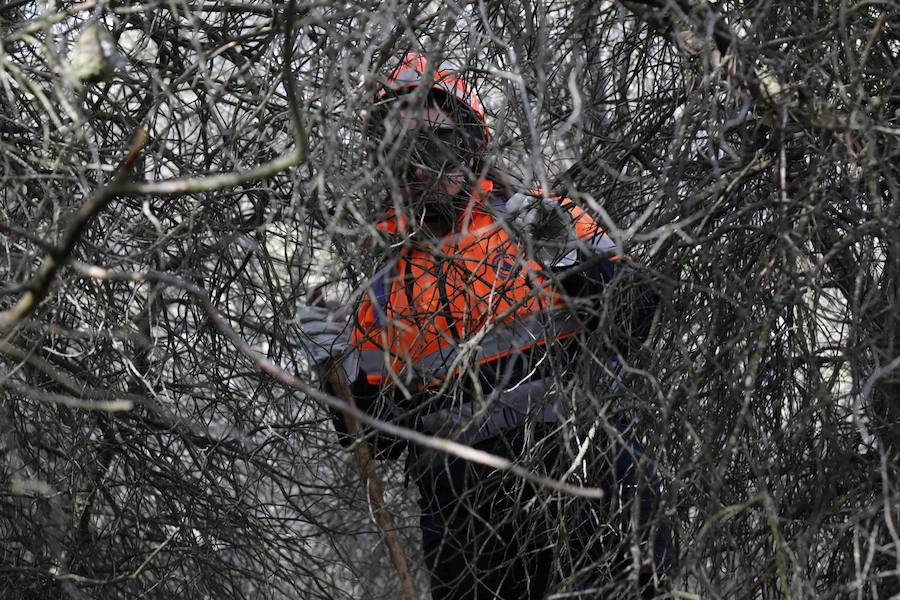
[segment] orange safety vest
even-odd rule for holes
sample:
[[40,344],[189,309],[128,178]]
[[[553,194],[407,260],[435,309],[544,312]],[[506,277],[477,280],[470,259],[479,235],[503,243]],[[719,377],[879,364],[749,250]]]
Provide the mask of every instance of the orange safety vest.
[[[523,248],[483,206],[492,188],[490,182],[480,181],[469,210],[461,212],[455,232],[433,244],[420,243],[403,249],[392,265],[376,277],[358,311],[353,341],[360,352],[360,366],[371,385],[390,383],[431,387],[468,367],[485,364],[550,341],[564,339],[577,333],[580,321],[566,308],[566,302],[539,263],[528,258]],[[578,237],[587,241],[604,233],[592,218],[568,199],[556,198],[571,213]]]

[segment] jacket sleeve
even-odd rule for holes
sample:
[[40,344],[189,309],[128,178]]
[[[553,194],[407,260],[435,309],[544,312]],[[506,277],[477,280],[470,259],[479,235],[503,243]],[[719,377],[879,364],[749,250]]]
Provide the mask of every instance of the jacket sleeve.
[[[357,407],[376,418],[386,421],[391,420],[392,416],[383,398],[383,393],[390,393],[368,382],[364,372],[360,371],[355,381],[351,383],[351,390]],[[366,440],[371,444],[376,459],[396,459],[401,456],[406,446],[406,441],[370,428],[363,425],[362,430]],[[338,434],[341,445],[347,449],[356,440],[348,433],[343,415],[338,411],[332,410],[332,419],[334,427]],[[333,394],[334,392],[330,385],[325,384],[326,393]]]
[[646,277],[629,265],[626,257],[607,256],[616,249],[614,243],[605,234],[601,233],[587,240],[577,252],[577,258],[569,264],[554,268],[565,294],[582,307],[590,330],[595,329],[603,320],[603,330],[608,333],[608,341],[617,355],[627,357],[646,340],[659,302],[659,297]]
[[[369,382],[364,369],[360,368],[354,381],[349,383],[356,407],[382,421],[392,420],[393,416],[386,401],[386,394],[391,394],[393,390]],[[362,434],[371,445],[375,459],[395,459],[401,456],[406,446],[406,441],[363,426]],[[359,308],[356,315],[356,328],[367,332],[373,327],[375,319],[374,311],[371,303],[367,298]],[[348,447],[356,440],[348,432],[343,415],[338,411],[332,409],[332,420],[342,446]],[[332,387],[326,381],[325,388],[327,393],[334,395]]]

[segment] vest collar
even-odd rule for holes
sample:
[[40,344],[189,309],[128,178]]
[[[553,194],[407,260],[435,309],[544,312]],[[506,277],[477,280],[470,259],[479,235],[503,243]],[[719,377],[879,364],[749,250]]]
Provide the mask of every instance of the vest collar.
[[[457,224],[462,228],[466,228],[471,222],[473,214],[483,214],[488,213],[487,206],[494,188],[493,182],[484,178],[478,178],[470,194],[470,199],[465,210],[459,211],[457,215]],[[375,227],[379,232],[387,234],[403,234],[408,231],[409,223],[408,218],[404,215],[395,213],[394,208],[389,208],[384,219],[376,223]]]

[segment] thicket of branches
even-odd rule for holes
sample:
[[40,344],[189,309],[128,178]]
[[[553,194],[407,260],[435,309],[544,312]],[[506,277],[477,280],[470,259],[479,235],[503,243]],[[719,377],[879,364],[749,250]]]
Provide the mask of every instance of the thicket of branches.
[[[493,133],[490,155],[525,184],[563,192],[599,219],[663,298],[650,337],[629,359],[618,391],[596,391],[571,426],[577,435],[625,410],[639,419],[641,436],[661,475],[665,512],[675,527],[678,553],[672,588],[706,598],[887,598],[900,592],[900,403],[897,294],[900,283],[900,93],[898,89],[900,6],[894,1],[683,0],[286,3],[240,2],[18,2],[0,5],[0,199],[0,399],[0,591],[4,597],[397,597],[397,584],[368,513],[364,490],[321,402],[302,390],[318,385],[304,362],[293,314],[324,281],[335,299],[357,300],[384,248],[372,225],[384,203],[384,182],[363,155],[362,122],[378,80],[403,52],[420,51],[463,68],[486,101]],[[413,489],[403,486],[403,465],[394,460],[378,466],[408,549],[418,545]],[[584,351],[578,365],[558,364],[558,378],[569,385],[604,360]],[[296,375],[300,389],[275,371]]]

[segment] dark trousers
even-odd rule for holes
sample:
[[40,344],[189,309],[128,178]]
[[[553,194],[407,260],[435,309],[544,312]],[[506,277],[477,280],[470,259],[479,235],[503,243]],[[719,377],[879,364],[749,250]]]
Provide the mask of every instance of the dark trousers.
[[[670,529],[658,515],[658,481],[642,464],[639,446],[606,440],[604,451],[595,454],[586,483],[604,489],[603,500],[574,498],[542,490],[516,476],[453,457],[431,457],[415,470],[421,497],[424,560],[430,572],[433,600],[538,600],[552,591],[567,591],[570,598],[650,598],[659,590],[653,583],[672,563]],[[559,478],[568,466],[562,452],[552,443],[544,443],[531,468]],[[499,440],[487,440],[481,448],[499,454],[518,456],[526,446],[523,430]]]

